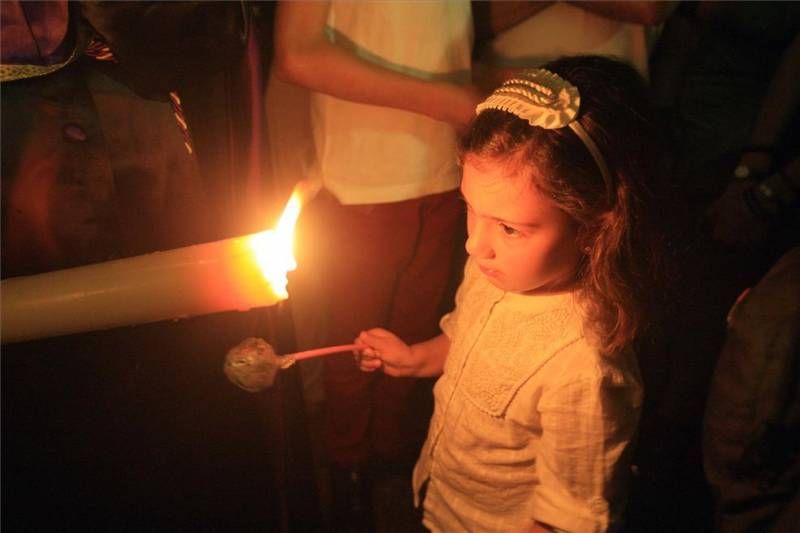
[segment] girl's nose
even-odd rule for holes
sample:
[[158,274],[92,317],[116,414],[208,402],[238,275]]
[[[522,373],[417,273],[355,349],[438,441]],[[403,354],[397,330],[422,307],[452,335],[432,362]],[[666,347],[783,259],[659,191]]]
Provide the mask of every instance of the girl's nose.
[[487,230],[482,223],[471,223],[468,228],[468,237],[465,244],[466,251],[471,256],[485,259],[494,257],[494,252],[488,238]]

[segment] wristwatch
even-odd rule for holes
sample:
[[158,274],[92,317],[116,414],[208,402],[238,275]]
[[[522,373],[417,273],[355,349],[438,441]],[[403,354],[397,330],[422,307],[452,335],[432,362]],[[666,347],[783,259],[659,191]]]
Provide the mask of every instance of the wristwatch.
[[[738,179],[746,179],[753,178],[758,174],[764,175],[769,173],[773,170],[772,165],[775,163],[771,163],[769,168],[763,171],[757,171],[745,164],[739,163],[735,168],[733,172],[734,177]],[[773,162],[774,152],[773,147],[768,145],[754,145],[756,144],[743,147],[740,151],[740,154],[755,153],[759,153],[766,154]]]
[[742,164],[738,164],[735,168],[733,172],[734,177],[738,179],[746,179],[750,178],[753,173],[752,170],[749,166]]

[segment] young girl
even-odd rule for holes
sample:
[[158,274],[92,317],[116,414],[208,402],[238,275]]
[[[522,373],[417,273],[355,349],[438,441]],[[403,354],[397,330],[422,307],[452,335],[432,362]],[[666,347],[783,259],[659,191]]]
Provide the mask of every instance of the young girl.
[[657,239],[648,218],[653,212],[649,165],[658,160],[650,144],[644,84],[632,68],[607,58],[585,56],[558,60],[505,83],[477,108],[479,113],[462,143],[462,192],[468,212],[468,260],[454,311],[441,319],[442,335],[410,346],[386,330],[376,329],[361,333],[356,342],[364,346],[356,356],[365,372],[380,369],[393,376],[440,376],[435,388],[436,404],[427,439],[413,474],[416,502],[424,491],[423,523],[432,531],[603,531],[616,526],[624,504],[630,445],[636,431],[643,394],[631,343],[646,323]]

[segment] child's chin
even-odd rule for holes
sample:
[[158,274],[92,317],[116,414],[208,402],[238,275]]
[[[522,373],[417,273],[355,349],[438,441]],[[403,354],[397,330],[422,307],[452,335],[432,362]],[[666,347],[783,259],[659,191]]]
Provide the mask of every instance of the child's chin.
[[510,284],[502,279],[498,277],[486,276],[486,278],[492,285],[501,290],[507,292],[520,292],[514,287],[510,286]]
[[521,293],[523,294],[535,290],[526,285],[519,283],[519,281],[515,282],[509,279],[498,271],[493,270],[491,271],[484,271],[483,273],[486,279],[495,287],[505,292]]
[[540,289],[536,287],[532,287],[528,285],[520,284],[516,284],[506,279],[499,277],[486,276],[487,280],[495,287],[505,292],[523,294],[527,294],[535,292]]

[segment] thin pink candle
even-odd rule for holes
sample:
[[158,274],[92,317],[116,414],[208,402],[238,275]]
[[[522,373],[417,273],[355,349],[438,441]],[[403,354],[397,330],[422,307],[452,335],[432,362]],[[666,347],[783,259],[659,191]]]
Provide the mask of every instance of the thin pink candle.
[[344,344],[321,348],[313,349],[287,354],[282,357],[291,358],[295,360],[302,360],[317,357],[355,350],[360,346],[356,344]]

